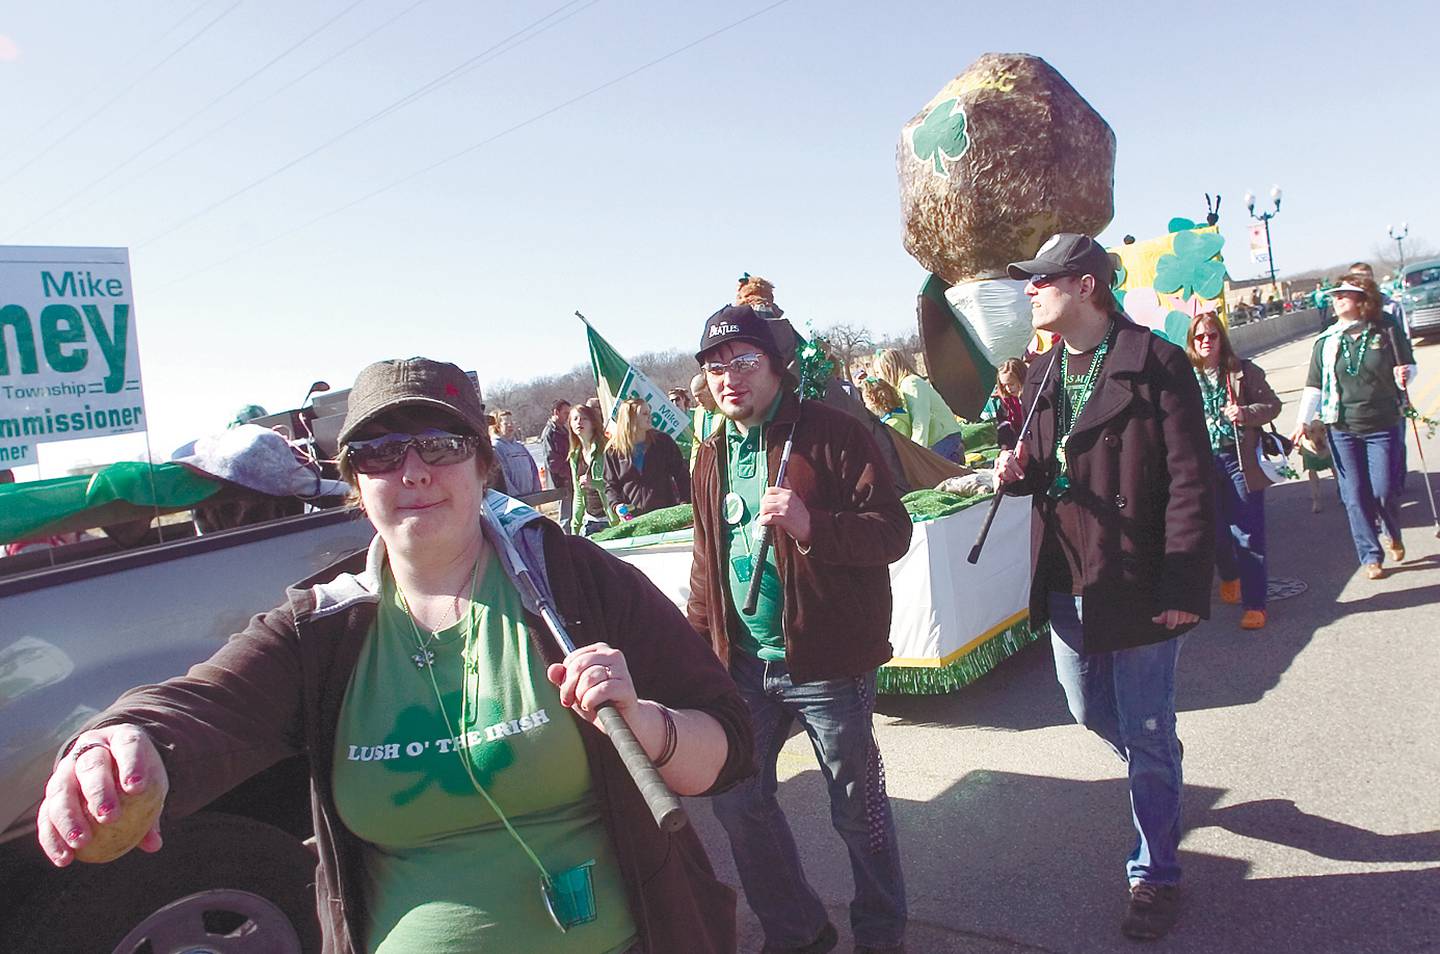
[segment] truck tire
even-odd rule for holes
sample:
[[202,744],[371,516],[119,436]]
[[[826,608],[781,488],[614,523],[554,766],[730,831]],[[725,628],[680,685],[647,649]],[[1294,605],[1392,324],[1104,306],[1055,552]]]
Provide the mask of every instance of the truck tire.
[[171,951],[195,951],[225,954],[307,954],[321,949],[314,891],[315,856],[299,840],[269,825],[243,817],[206,812],[164,826],[165,845],[157,854],[133,851],[112,863],[99,865],[74,863],[67,868],[46,870],[0,931],[0,951],[63,951],[72,954],[160,954]]

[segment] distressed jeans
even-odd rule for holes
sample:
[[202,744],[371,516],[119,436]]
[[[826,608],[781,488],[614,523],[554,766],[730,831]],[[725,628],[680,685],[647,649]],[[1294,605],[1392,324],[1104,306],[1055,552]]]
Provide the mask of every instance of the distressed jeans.
[[828,922],[827,910],[805,877],[792,831],[777,799],[777,760],[793,721],[798,719],[809,737],[828,788],[832,824],[846,844],[856,888],[849,915],[856,944],[883,947],[902,943],[906,924],[906,902],[898,846],[879,753],[872,727],[876,678],[874,671],[856,677],[794,684],[783,661],[765,661],[737,650],[731,656],[730,671],[749,709],[754,729],[758,773],[712,800],[713,810],[728,836],[747,901],[761,923],[768,944],[777,947],[800,947],[814,941]]
[[1075,720],[1107,742],[1128,767],[1132,819],[1138,838],[1126,863],[1129,883],[1179,884],[1182,876],[1177,852],[1181,834],[1181,799],[1183,780],[1175,711],[1175,674],[1182,636],[1154,644],[1109,652],[1082,654],[1077,649],[1082,645],[1080,597],[1052,592],[1049,597],[1053,647],[1057,676]]

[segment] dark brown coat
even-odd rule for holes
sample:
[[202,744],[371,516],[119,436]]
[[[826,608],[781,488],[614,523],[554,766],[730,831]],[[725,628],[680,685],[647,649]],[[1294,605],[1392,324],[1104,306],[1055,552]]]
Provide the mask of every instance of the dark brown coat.
[[[787,666],[795,683],[856,676],[878,668],[893,656],[889,640],[892,602],[888,565],[907,553],[912,525],[878,449],[858,420],[814,400],[801,403],[788,391],[764,434],[770,481],[773,486],[786,437],[798,418],[786,482],[811,511],[812,539],[803,551],[785,532],[774,534],[775,553],[783,590],[783,622]],[[728,665],[731,634],[743,626],[729,591],[726,546],[727,534],[720,503],[727,458],[724,427],[699,445],[694,476],[694,544],[687,615],[693,628],[710,640],[718,657]]]
[[[335,732],[346,689],[376,610],[376,600],[363,596],[316,620],[314,589],[291,589],[289,602],[258,617],[207,661],[192,668],[186,676],[129,692],[90,725],[132,722],[143,726],[159,748],[171,781],[166,817],[189,814],[278,760],[301,752],[310,754],[312,812],[316,839],[318,912],[326,954],[365,950],[366,915],[360,842],[337,816],[331,784]],[[676,708],[699,709],[718,719],[728,738],[728,757],[710,794],[723,790],[754,771],[749,715],[729,677],[664,596],[639,571],[545,521],[544,555],[555,603],[577,646],[604,641],[622,650],[639,695]],[[735,893],[716,878],[692,827],[670,835],[660,831],[614,748],[597,730],[577,717],[595,792],[619,863],[643,950],[657,954],[682,950],[720,954],[736,950]],[[527,614],[532,646],[550,663],[564,658],[540,620]],[[364,553],[338,568],[356,574],[366,565]]]
[[[1084,652],[1104,652],[1164,641],[1187,629],[1168,630],[1151,619],[1170,608],[1208,617],[1214,554],[1214,477],[1201,393],[1190,362],[1182,350],[1118,314],[1116,335],[1103,366],[1096,390],[1075,423],[1067,446],[1072,484],[1064,506],[1079,507],[1081,538],[1079,545]],[[1045,536],[1057,522],[1057,502],[1045,493],[1054,475],[1059,368],[1045,376],[1053,358],[1047,353],[1032,363],[1022,397],[1027,408],[1039,403],[1025,444],[1029,455],[1025,477],[1007,488],[1008,494],[1033,495],[1030,610],[1032,622],[1048,619],[1049,582],[1041,577],[1038,558]]]

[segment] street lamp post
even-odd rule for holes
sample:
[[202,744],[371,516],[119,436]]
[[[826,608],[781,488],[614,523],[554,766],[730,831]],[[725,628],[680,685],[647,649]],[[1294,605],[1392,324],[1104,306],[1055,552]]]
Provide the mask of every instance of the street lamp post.
[[1391,239],[1396,240],[1399,257],[1399,263],[1398,272],[1403,273],[1405,261],[1403,251],[1403,241],[1408,235],[1408,223],[1402,222],[1398,233],[1393,225],[1387,227],[1388,233]]
[[1255,209],[1256,197],[1252,192],[1247,191],[1244,198],[1247,208],[1254,219],[1264,223],[1272,290],[1278,300],[1280,294],[1276,277],[1276,272],[1271,242],[1270,225],[1270,220],[1278,214],[1281,207],[1282,191],[1278,185],[1274,185],[1270,193],[1274,206],[1273,212],[1256,213]]

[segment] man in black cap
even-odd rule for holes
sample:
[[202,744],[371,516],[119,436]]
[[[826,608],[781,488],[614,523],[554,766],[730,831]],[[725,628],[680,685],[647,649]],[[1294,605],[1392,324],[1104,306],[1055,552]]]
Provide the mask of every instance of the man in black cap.
[[[723,308],[707,320],[696,355],[724,422],[698,449],[693,479],[696,528],[687,617],[727,665],[752,713],[760,773],[713,800],[714,811],[727,832],[745,893],[766,934],[765,952],[826,952],[838,942],[824,906],[805,878],[792,833],[776,799],[778,755],[797,717],[810,737],[828,782],[832,819],[848,848],[857,891],[850,913],[856,952],[902,952],[906,903],[895,829],[872,725],[877,668],[891,657],[889,564],[907,552],[912,526],[876,447],[857,420],[818,402],[800,401],[766,319],[746,304]],[[759,598],[753,614],[742,610],[753,574],[760,574]],[[757,560],[761,528],[773,533],[773,544],[762,563]],[[783,487],[776,486],[778,468],[788,442],[791,448]]]
[[1208,614],[1214,550],[1213,473],[1201,391],[1183,350],[1127,319],[1112,296],[1113,263],[1108,253],[1087,235],[1057,234],[1043,245],[1034,259],[1009,265],[1010,277],[1025,281],[1035,327],[1063,338],[1030,366],[1022,403],[1035,409],[1030,430],[1014,452],[1003,452],[995,465],[1008,494],[1033,495],[1030,612],[1033,623],[1049,620],[1057,674],[1075,719],[1111,745],[1128,767],[1133,820],[1139,838],[1125,865],[1130,895],[1121,931],[1133,939],[1158,939],[1171,928],[1179,908],[1182,751],[1176,732],[1175,672],[1182,635]]

